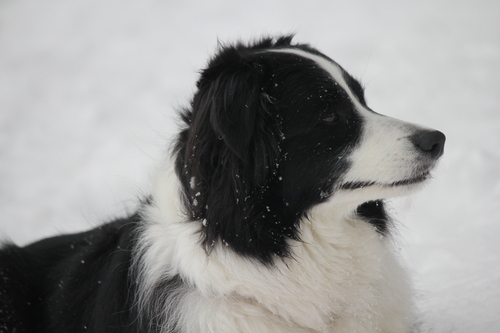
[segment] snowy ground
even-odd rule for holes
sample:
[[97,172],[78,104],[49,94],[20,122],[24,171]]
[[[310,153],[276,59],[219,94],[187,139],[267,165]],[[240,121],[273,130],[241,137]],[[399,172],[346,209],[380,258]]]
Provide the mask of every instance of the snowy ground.
[[56,1],[0,0],[0,215],[0,236],[22,244],[56,233],[83,230],[134,207],[135,197],[148,190],[148,175],[164,154],[166,139],[175,132],[175,107],[186,104],[195,87],[196,71],[203,66],[218,40],[248,39],[266,33],[297,32],[297,40],[311,43],[335,59],[366,84],[369,104],[376,111],[441,130],[447,135],[447,147],[434,182],[419,195],[394,202],[394,213],[398,221],[403,250],[418,290],[423,332],[450,332],[477,333],[500,332],[500,134],[500,19],[500,1],[351,1],[341,4],[334,1],[198,1]]

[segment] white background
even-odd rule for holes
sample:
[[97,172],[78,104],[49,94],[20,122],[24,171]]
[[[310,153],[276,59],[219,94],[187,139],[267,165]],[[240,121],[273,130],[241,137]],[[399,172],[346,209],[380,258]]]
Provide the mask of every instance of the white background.
[[167,141],[176,131],[176,109],[187,104],[194,90],[197,73],[216,48],[217,41],[255,38],[262,35],[295,32],[297,41],[310,43],[334,59],[364,83],[369,105],[378,112],[441,130],[448,136],[445,153],[432,183],[418,195],[393,202],[391,211],[397,222],[404,259],[411,270],[421,311],[422,332],[450,332],[477,333],[500,332],[500,42],[500,2],[483,0],[357,1],[196,1],[0,0],[0,237],[24,244],[53,234],[83,230],[134,209],[136,197],[148,192],[148,180],[151,172],[167,152]]

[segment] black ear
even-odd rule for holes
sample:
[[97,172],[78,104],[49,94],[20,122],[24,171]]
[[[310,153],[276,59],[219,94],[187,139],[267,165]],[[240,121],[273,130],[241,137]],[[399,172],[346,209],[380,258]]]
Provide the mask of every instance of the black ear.
[[262,93],[262,73],[258,65],[244,62],[241,58],[237,58],[230,62],[226,62],[224,68],[212,67],[203,73],[200,81],[198,94],[201,102],[209,113],[209,121],[217,137],[225,143],[240,159],[245,160],[251,142],[255,135],[256,119],[265,112]]
[[217,139],[223,142],[230,151],[238,160],[232,163],[244,164],[242,173],[246,175],[249,181],[262,185],[269,171],[273,169],[279,154],[279,127],[276,113],[271,99],[267,93],[271,75],[264,64],[254,55],[242,55],[238,49],[227,49],[211,62],[206,70],[202,72],[202,76],[198,83],[198,90],[193,107],[194,112],[201,110],[206,113],[204,120],[209,122]]

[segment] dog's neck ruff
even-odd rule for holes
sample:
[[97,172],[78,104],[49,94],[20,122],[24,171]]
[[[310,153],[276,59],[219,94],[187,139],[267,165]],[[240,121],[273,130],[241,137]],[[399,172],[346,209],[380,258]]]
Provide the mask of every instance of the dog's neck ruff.
[[268,51],[270,52],[285,53],[294,54],[307,59],[311,60],[324,69],[341,88],[348,94],[352,101],[357,102],[356,108],[362,108],[358,100],[351,91],[347,83],[344,78],[343,71],[340,66],[331,60],[323,57],[300,49],[294,48],[284,48],[282,49],[273,49]]
[[[402,298],[393,304],[401,304],[407,295],[403,292],[406,286],[398,285],[394,281],[407,281],[392,252],[389,238],[383,238],[368,224],[346,211],[335,213],[335,207],[329,202],[315,206],[307,217],[301,221],[300,229],[302,241],[290,241],[293,252],[293,258],[275,258],[273,267],[265,266],[257,260],[240,256],[222,243],[215,244],[209,256],[200,243],[200,231],[203,226],[202,221],[187,221],[187,216],[182,212],[179,197],[181,193],[179,183],[171,167],[159,172],[151,203],[142,212],[145,224],[138,242],[139,258],[136,263],[139,273],[139,304],[145,308],[155,307],[152,312],[179,316],[179,323],[189,322],[192,317],[207,318],[206,326],[201,323],[194,331],[208,332],[204,327],[210,327],[211,311],[231,311],[238,302],[255,304],[255,311],[263,311],[262,320],[281,318],[290,333],[295,331],[291,327],[299,327],[301,332],[308,329],[312,332],[326,332],[335,318],[344,316],[346,311],[360,314],[359,322],[366,321],[366,328],[373,327],[374,316],[379,316],[379,307],[388,307],[388,311],[404,311],[381,303],[380,290],[384,293],[394,293],[394,297]],[[159,287],[171,278],[180,278],[185,284],[184,291],[170,299],[167,290],[159,291]],[[167,311],[167,301],[177,304],[178,312]],[[353,299],[358,299],[354,307],[345,307]],[[210,299],[210,308],[198,306]],[[232,306],[227,309],[227,302],[230,298]],[[165,303],[158,303],[158,298],[163,299]],[[165,327],[171,324],[165,319]],[[190,315],[190,319],[181,317]]]

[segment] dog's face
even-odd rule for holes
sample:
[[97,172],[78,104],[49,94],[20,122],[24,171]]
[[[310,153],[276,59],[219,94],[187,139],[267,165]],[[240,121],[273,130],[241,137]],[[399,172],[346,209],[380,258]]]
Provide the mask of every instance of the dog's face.
[[[316,84],[304,88],[304,92],[295,97],[296,104],[304,105],[314,98],[315,107],[307,106],[308,111],[304,112],[298,107],[287,107],[282,114],[292,113],[290,117],[298,117],[291,122],[292,132],[300,135],[292,135],[285,141],[286,154],[296,157],[293,164],[288,168],[284,167],[283,172],[289,169],[290,174],[287,178],[310,181],[311,177],[303,177],[304,174],[312,173],[318,176],[317,184],[322,184],[322,196],[327,195],[333,199],[358,204],[368,201],[403,195],[417,188],[427,180],[430,172],[443,152],[445,137],[441,132],[431,130],[378,114],[370,109],[366,104],[362,86],[337,64],[326,56],[297,49],[274,50],[301,58],[295,61],[310,60],[312,66],[320,68],[323,73],[314,73],[317,77]],[[290,130],[285,122],[283,131]],[[292,173],[301,172],[300,176]]]
[[[335,208],[346,207],[345,215],[358,213],[369,220],[373,217],[380,221],[386,216],[380,199],[405,194],[424,182],[443,151],[444,134],[377,114],[367,106],[361,85],[332,60],[306,45],[293,45],[287,36],[276,41],[268,39],[250,46],[239,45],[223,48],[202,73],[191,108],[183,113],[187,128],[181,133],[177,145],[177,172],[183,185],[186,208],[192,220],[202,222],[203,241],[207,249],[220,241],[241,254],[255,257],[264,262],[271,262],[272,255],[285,256],[290,252],[287,239],[300,239],[299,228],[300,220],[316,205],[327,202],[336,203]],[[385,231],[385,226],[376,226],[381,231]]]

